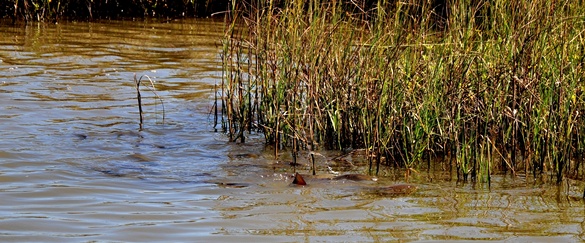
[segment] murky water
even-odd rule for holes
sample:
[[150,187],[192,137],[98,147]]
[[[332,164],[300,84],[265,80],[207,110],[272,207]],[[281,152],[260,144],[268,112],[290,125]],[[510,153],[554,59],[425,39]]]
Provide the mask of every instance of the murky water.
[[[85,242],[91,241],[150,242],[198,242],[221,241],[256,242],[312,242],[452,240],[555,241],[582,241],[585,237],[585,209],[580,199],[583,184],[568,181],[559,187],[529,183],[521,177],[495,176],[491,188],[481,184],[456,184],[449,174],[434,172],[432,177],[422,172],[413,176],[410,183],[419,186],[413,194],[395,196],[381,193],[378,188],[404,182],[403,172],[384,171],[378,181],[358,182],[307,177],[308,186],[300,187],[290,186],[292,169],[286,155],[274,161],[271,149],[263,147],[261,139],[250,139],[250,144],[232,144],[214,130],[210,111],[213,105],[214,85],[220,80],[219,42],[223,29],[221,21],[194,20],[163,23],[155,21],[111,21],[95,23],[80,22],[52,24],[9,25],[7,21],[0,24],[0,241]],[[150,77],[164,103],[164,121],[163,106],[147,88],[143,89],[146,117],[143,132],[139,130],[133,75]],[[320,174],[327,174],[327,166],[338,172],[362,172],[356,164],[345,166],[317,155]],[[308,165],[296,169],[309,174]],[[325,157],[332,158],[338,154],[322,152]],[[301,162],[307,164],[307,156],[301,156]]]

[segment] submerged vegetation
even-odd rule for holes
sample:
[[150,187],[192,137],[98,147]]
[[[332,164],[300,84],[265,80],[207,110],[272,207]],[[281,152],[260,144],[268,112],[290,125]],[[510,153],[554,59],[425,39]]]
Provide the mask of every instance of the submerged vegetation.
[[491,174],[501,171],[537,176],[546,175],[560,183],[564,176],[583,179],[581,163],[585,147],[584,96],[585,82],[585,9],[582,1],[537,0],[529,2],[504,0],[438,1],[355,1],[284,0],[241,2],[233,8],[231,23],[223,41],[224,79],[221,84],[221,104],[217,114],[224,129],[233,141],[244,141],[246,132],[260,131],[275,149],[290,148],[294,159],[298,150],[365,148],[369,153],[370,173],[377,173],[380,165],[396,165],[411,171],[431,163],[438,157],[447,159],[456,167],[458,179],[489,182]]

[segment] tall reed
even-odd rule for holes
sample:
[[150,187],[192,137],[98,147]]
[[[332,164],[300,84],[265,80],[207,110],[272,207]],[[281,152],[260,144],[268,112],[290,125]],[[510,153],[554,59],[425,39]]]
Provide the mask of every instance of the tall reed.
[[314,149],[320,147],[329,149],[366,148],[370,159],[370,171],[375,172],[383,164],[396,164],[410,170],[431,162],[431,158],[443,156],[453,160],[459,179],[489,181],[491,173],[499,170],[537,175],[549,170],[553,178],[560,181],[567,172],[576,177],[584,177],[579,171],[584,147],[583,133],[585,126],[582,116],[585,103],[582,93],[584,87],[584,33],[585,11],[577,1],[538,0],[528,3],[504,0],[486,1],[448,1],[447,6],[437,6],[424,1],[378,1],[370,5],[357,1],[284,0],[243,2],[234,9],[236,14],[224,40],[224,100],[227,104],[225,115],[228,133],[232,139],[244,139],[246,130],[258,129],[275,148],[288,147]]

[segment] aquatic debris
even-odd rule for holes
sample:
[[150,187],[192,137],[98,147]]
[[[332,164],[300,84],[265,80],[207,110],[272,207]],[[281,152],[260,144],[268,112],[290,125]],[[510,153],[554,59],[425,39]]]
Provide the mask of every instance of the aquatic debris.
[[292,184],[299,185],[307,185],[307,184],[304,179],[299,173],[295,173],[293,182],[292,183]]

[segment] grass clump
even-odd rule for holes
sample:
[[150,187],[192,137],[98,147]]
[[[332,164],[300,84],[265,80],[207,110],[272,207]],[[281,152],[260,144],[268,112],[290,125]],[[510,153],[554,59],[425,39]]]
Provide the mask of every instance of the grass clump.
[[300,149],[326,149],[365,148],[370,154],[370,171],[375,172],[383,164],[396,164],[411,171],[439,156],[450,159],[456,167],[458,179],[488,181],[492,171],[506,171],[539,174],[549,171],[560,182],[565,175],[583,177],[578,173],[584,148],[585,125],[583,118],[585,103],[582,93],[584,88],[584,32],[585,12],[578,1],[537,0],[530,3],[505,0],[485,1],[447,1],[443,5],[426,1],[317,1],[282,0],[243,2],[234,6],[232,23],[223,42],[224,79],[222,85],[223,127],[232,140],[245,140],[245,131],[260,130],[268,143],[275,144],[275,148],[292,147],[294,153]]

